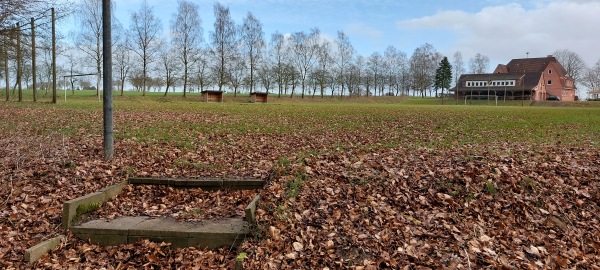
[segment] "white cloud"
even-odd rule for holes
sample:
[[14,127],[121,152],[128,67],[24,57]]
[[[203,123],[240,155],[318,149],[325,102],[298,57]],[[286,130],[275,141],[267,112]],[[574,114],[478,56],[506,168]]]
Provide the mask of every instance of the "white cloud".
[[559,49],[568,49],[577,53],[590,65],[596,62],[600,57],[600,50],[596,49],[600,41],[600,36],[593,31],[600,23],[600,1],[584,0],[572,1],[559,0],[555,1],[540,1],[531,9],[527,9],[519,4],[513,3],[488,7],[474,13],[470,13],[463,11],[442,11],[430,16],[396,22],[397,27],[403,30],[412,30],[429,31],[445,29],[451,32],[455,38],[452,48],[447,48],[448,52],[461,51],[467,58],[479,52],[491,57],[493,67],[498,63],[505,63],[511,59],[525,57],[528,51],[530,57],[542,57]]

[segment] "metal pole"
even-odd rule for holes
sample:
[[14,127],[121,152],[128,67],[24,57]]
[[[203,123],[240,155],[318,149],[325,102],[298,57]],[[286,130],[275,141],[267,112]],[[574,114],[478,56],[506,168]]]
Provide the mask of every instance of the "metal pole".
[[5,36],[4,37],[4,46],[5,52],[4,63],[5,73],[6,93],[6,101],[9,101],[10,97],[9,93],[10,83],[9,77],[8,60],[8,35],[7,35]]
[[103,18],[103,71],[103,105],[104,127],[104,137],[103,141],[104,153],[104,159],[108,160],[112,159],[114,154],[113,119],[112,87],[112,54],[111,19],[111,5],[110,0],[103,0],[102,10]]
[[16,25],[17,32],[16,37],[16,49],[17,57],[16,55],[17,67],[17,75],[18,95],[18,102],[22,102],[22,71],[22,66],[21,39],[21,30],[20,25],[18,22]]
[[521,97],[522,102],[522,106],[524,106],[524,99],[525,83],[525,74],[526,76],[525,72],[522,78],[522,99]]
[[56,77],[57,73],[56,62],[56,29],[55,16],[55,12],[54,8],[51,8],[52,20],[52,103],[55,104],[57,103],[57,81]]
[[37,103],[37,93],[36,86],[37,88],[36,77],[36,56],[35,35],[35,27],[34,18],[31,18],[31,40],[32,46],[31,44],[32,56],[32,81],[33,101]]

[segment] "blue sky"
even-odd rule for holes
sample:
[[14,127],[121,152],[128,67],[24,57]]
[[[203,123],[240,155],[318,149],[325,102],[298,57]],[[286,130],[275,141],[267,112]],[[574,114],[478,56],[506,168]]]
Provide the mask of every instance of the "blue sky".
[[[514,58],[524,58],[529,51],[529,57],[543,57],[559,49],[568,49],[577,53],[591,66],[600,59],[600,28],[600,0],[523,0],[517,1],[495,0],[221,0],[221,4],[230,8],[233,20],[240,25],[247,12],[252,12],[262,23],[267,40],[276,30],[281,33],[306,32],[317,26],[326,38],[335,39],[338,30],[342,30],[347,34],[358,53],[367,57],[374,52],[382,52],[390,45],[410,55],[420,45],[430,42],[439,52],[451,58],[455,51],[461,51],[466,61],[478,52],[490,57],[490,68],[494,68],[498,63],[505,63]],[[165,0],[147,0],[148,5],[153,7],[155,14],[161,19],[165,32],[169,30],[170,21],[177,8],[177,1]],[[132,12],[140,9],[142,0],[115,0],[116,8],[115,15],[125,26],[129,23]],[[191,0],[200,6],[200,14],[205,35],[213,29],[213,10],[214,0]]]

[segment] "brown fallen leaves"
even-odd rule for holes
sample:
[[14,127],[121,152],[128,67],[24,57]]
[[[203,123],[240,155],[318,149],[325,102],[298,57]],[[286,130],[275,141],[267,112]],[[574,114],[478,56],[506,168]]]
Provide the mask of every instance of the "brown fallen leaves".
[[251,190],[228,190],[206,191],[199,188],[188,189],[176,188],[165,186],[139,185],[127,185],[123,190],[116,198],[108,202],[102,207],[93,213],[89,218],[98,219],[112,219],[122,216],[138,216],[165,217],[169,216],[178,220],[197,221],[208,219],[216,219],[234,217],[244,217],[244,212],[245,208],[250,202],[257,191]]
[[[259,124],[268,127],[270,122],[289,125],[290,131],[256,130],[237,131],[179,130],[179,135],[199,138],[190,146],[176,140],[117,138],[114,161],[106,162],[102,160],[101,138],[90,134],[89,128],[75,125],[73,134],[63,136],[48,126],[20,125],[2,131],[0,138],[0,157],[2,161],[0,199],[0,268],[28,268],[22,261],[25,249],[61,232],[60,217],[63,202],[124,180],[130,175],[165,177],[239,176],[264,178],[270,181],[261,193],[256,231],[242,246],[248,257],[243,264],[248,269],[339,269],[399,269],[473,269],[488,268],[511,269],[597,269],[600,264],[600,152],[591,145],[541,144],[495,141],[482,144],[463,144],[440,148],[420,146],[412,142],[435,141],[425,132],[434,118],[399,117],[391,110],[379,115],[365,112],[350,116],[334,113],[326,121],[309,122],[312,116],[301,115],[296,118],[282,116],[256,117]],[[104,268],[109,269],[150,268],[233,268],[238,250],[226,248],[217,250],[175,249],[164,243],[141,242],[113,247],[100,247],[83,242],[68,234],[66,242],[31,266],[39,268]],[[217,218],[232,214],[243,215],[243,209],[257,192],[181,190],[164,187],[130,186],[95,214],[99,217],[110,218],[122,215],[167,215],[182,219]],[[164,113],[119,112],[118,122],[140,131],[156,125],[156,116],[163,121],[186,121],[196,124],[219,122],[241,122],[237,115],[210,117],[168,111]],[[44,114],[60,119],[65,112],[20,108],[3,108],[2,115],[14,114],[21,120]],[[99,122],[98,112],[73,111],[70,115],[75,119]],[[355,126],[354,121],[363,121],[365,125]],[[311,128],[301,129],[294,125],[307,125]],[[167,124],[160,132],[172,130]],[[491,135],[483,132],[473,136]]]

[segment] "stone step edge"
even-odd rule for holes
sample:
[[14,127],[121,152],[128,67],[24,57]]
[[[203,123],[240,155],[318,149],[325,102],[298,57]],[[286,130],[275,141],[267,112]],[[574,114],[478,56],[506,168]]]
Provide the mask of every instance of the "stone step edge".
[[73,199],[63,203],[63,209],[61,221],[62,227],[66,230],[72,226],[80,217],[88,213],[96,210],[103,203],[117,196],[122,190],[127,183],[127,180],[122,182],[106,187],[96,192],[92,193]]
[[260,189],[265,185],[265,180],[259,179],[244,179],[222,178],[201,178],[197,179],[175,178],[162,178],[140,177],[128,177],[128,184],[162,185],[166,185],[176,187],[192,188],[194,187],[203,188],[208,190],[229,189],[239,189],[243,190]]
[[127,216],[108,221],[102,220],[94,220],[78,225],[71,227],[72,233],[79,238],[84,240],[88,240],[92,243],[106,246],[133,243],[142,239],[146,239],[157,242],[168,242],[172,243],[174,247],[185,247],[201,245],[210,248],[239,245],[250,231],[249,224],[240,218],[229,218],[215,221],[193,222],[179,222],[171,218],[155,218],[144,216],[137,217]]
[[63,235],[58,236],[54,237],[44,241],[32,247],[25,250],[24,257],[24,261],[28,263],[33,263],[46,254],[58,246],[62,242],[65,240]]

